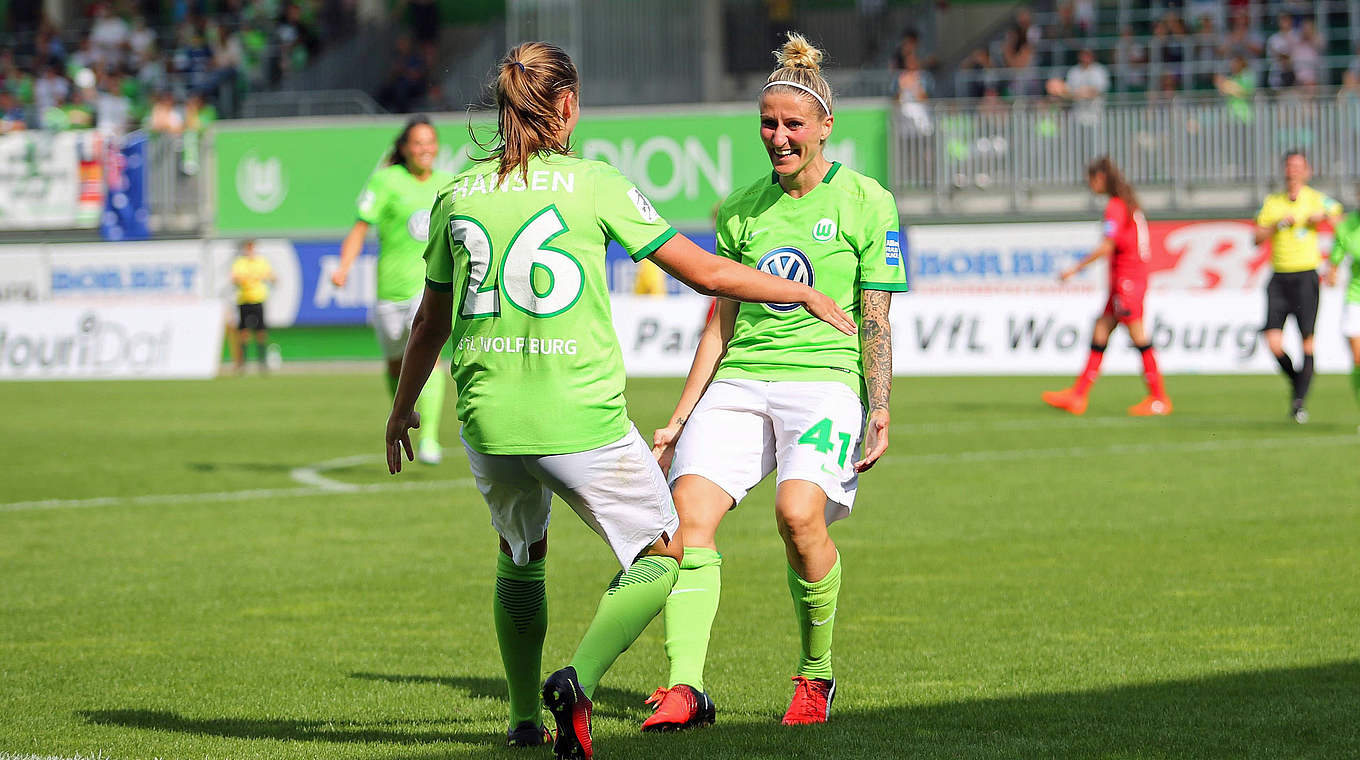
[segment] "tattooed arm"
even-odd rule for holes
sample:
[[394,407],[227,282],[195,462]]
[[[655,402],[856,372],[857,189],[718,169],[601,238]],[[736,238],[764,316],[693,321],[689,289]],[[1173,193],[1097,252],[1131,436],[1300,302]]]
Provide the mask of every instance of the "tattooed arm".
[[879,290],[863,290],[861,296],[860,339],[864,376],[868,392],[869,412],[864,441],[864,457],[853,465],[858,473],[871,468],[889,447],[889,403],[892,381],[892,348],[889,315],[892,293]]

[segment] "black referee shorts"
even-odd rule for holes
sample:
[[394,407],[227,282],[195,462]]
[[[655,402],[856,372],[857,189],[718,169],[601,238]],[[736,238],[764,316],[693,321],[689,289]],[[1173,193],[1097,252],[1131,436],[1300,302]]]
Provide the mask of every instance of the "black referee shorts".
[[262,330],[265,329],[264,312],[264,307],[263,303],[243,303],[238,305],[239,317],[238,325],[240,329]]
[[1320,285],[1316,269],[1298,272],[1274,273],[1267,286],[1267,316],[1264,330],[1282,330],[1288,316],[1293,315],[1298,329],[1303,337],[1313,336],[1319,301]]

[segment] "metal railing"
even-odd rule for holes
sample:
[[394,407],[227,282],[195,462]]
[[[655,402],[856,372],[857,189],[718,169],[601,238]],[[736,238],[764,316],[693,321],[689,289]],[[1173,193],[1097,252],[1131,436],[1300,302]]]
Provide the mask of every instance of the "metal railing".
[[1222,98],[1116,99],[1095,110],[1084,111],[1045,101],[945,100],[915,105],[894,115],[890,151],[892,183],[899,199],[923,208],[952,213],[1032,211],[1055,208],[1045,196],[1083,192],[1086,163],[1098,155],[1109,154],[1143,193],[1145,206],[1154,211],[1239,207],[1255,202],[1278,180],[1280,159],[1287,150],[1302,149],[1309,157],[1316,183],[1349,197],[1350,183],[1360,177],[1360,93],[1345,92],[1316,97],[1257,98],[1235,103]]
[[206,140],[202,131],[194,130],[178,134],[151,134],[147,147],[147,168],[150,222],[153,235],[196,234],[202,230],[201,203],[207,165]]

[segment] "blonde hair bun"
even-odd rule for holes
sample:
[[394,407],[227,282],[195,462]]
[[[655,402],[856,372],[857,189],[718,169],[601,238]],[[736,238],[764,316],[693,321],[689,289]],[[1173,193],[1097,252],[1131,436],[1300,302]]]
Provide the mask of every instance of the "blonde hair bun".
[[819,72],[823,54],[820,50],[811,45],[805,37],[795,32],[789,32],[787,41],[782,48],[774,53],[778,64],[782,68],[808,69],[813,72]]

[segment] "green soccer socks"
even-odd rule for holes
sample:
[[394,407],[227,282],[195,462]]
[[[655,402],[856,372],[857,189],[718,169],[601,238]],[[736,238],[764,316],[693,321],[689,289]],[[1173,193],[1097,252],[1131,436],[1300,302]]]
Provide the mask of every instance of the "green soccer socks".
[[626,651],[665,604],[679,572],[679,564],[668,556],[647,555],[634,562],[632,566],[616,575],[601,599],[597,611],[570,664],[575,669],[581,686],[587,697],[592,697],[600,680],[619,655]]
[[841,579],[841,562],[838,554],[834,565],[823,579],[813,582],[804,581],[790,566],[787,573],[788,582],[799,626],[802,649],[800,663],[797,674],[808,678],[829,680],[833,678],[831,652],[834,622]]
[[721,555],[713,549],[686,547],[675,585],[666,600],[663,614],[666,636],[665,649],[670,665],[669,687],[685,684],[704,692],[703,674],[712,625],[719,605],[721,582]]
[[1360,405],[1360,365],[1353,367],[1351,375],[1351,384],[1357,405]]
[[541,724],[540,688],[542,648],[547,627],[548,613],[545,584],[545,559],[533,560],[523,567],[516,566],[511,558],[498,552],[495,592],[493,604],[495,626],[508,686],[510,705],[510,726],[526,722]]
[[[445,393],[448,378],[437,362],[417,400],[415,407],[420,416],[419,438],[423,441],[429,440],[437,443]],[[385,375],[390,397],[394,397],[397,391],[399,379],[388,374]]]
[[447,374],[436,364],[418,398],[415,408],[420,415],[420,426],[419,433],[422,441],[433,441],[437,444],[447,380]]

